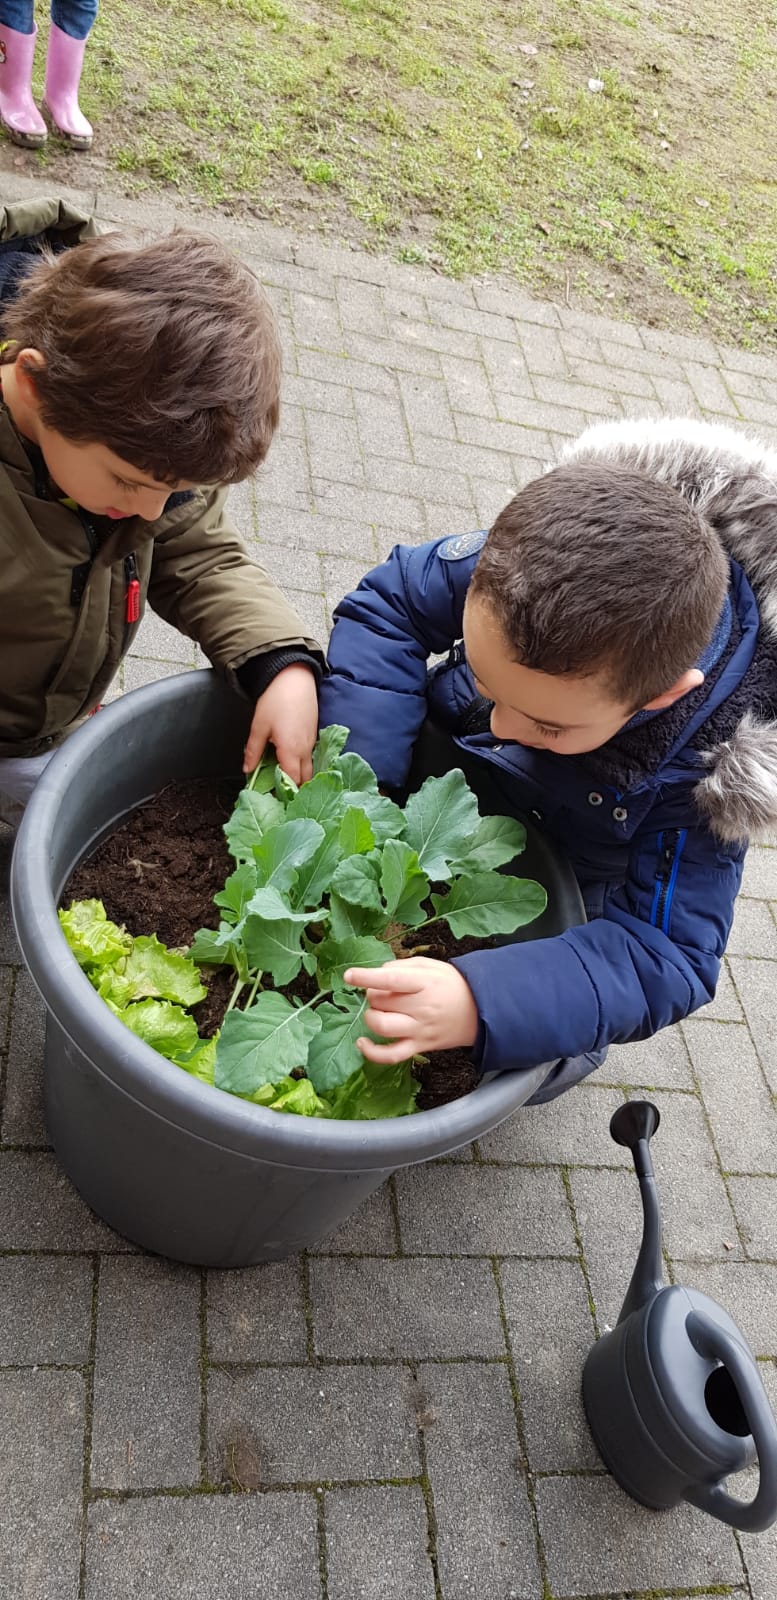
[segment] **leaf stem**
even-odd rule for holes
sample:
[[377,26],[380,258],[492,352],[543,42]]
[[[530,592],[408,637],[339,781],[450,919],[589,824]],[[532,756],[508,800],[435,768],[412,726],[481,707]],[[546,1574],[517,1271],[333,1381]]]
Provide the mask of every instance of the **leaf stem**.
[[244,981],[239,975],[236,981],[225,1012],[229,1012],[236,1004],[241,991],[244,986]]
[[258,971],[253,983],[247,1000],[243,1008],[244,1011],[248,1011],[253,1004],[261,984],[262,973]]

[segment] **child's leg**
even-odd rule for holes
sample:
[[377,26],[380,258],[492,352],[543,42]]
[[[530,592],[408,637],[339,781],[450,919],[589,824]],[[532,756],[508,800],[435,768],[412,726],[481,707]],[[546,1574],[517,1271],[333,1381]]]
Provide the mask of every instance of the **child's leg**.
[[26,148],[37,148],[43,144],[47,136],[46,126],[32,98],[31,78],[37,31],[34,22],[33,0],[0,0],[0,121],[15,143]]
[[17,826],[21,820],[25,807],[40,776],[54,752],[50,751],[40,756],[28,758],[0,758],[0,820],[12,826]]
[[52,0],[51,10],[52,20],[46,66],[44,105],[57,129],[74,149],[87,149],[92,145],[93,132],[91,125],[81,111],[78,102],[78,93],[87,38],[95,20],[98,8],[97,0]]

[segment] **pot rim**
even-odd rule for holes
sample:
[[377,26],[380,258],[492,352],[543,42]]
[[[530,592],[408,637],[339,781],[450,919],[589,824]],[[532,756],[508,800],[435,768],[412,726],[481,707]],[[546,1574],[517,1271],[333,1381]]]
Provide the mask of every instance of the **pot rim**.
[[[445,1105],[403,1117],[357,1122],[310,1118],[270,1110],[203,1083],[157,1053],[116,1018],[83,973],[63,936],[57,914],[58,893],[52,883],[53,848],[60,812],[75,775],[85,768],[99,769],[101,751],[129,722],[192,702],[193,714],[217,694],[235,695],[211,670],[183,672],[151,683],[118,698],[77,729],[55,753],[37,783],[23,817],[12,855],[10,893],[14,929],[25,962],[45,1005],[61,1029],[104,1078],[160,1116],[216,1145],[266,1159],[285,1165],[365,1169],[409,1164],[454,1150],[490,1130],[531,1097],[548,1073],[548,1064],[479,1082],[471,1092]],[[140,802],[135,801],[103,829],[105,833]]]

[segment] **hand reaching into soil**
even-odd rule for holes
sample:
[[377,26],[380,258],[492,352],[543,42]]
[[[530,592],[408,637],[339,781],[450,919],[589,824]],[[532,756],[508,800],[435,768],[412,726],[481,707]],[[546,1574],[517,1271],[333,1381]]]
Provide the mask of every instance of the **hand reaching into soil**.
[[278,761],[283,770],[298,784],[312,778],[312,750],[317,738],[318,722],[318,704],[316,680],[313,672],[303,665],[293,664],[281,670],[258,700],[244,752],[243,771],[251,773],[259,763],[268,742],[274,743]]
[[364,1036],[357,1041],[358,1048],[368,1060],[382,1064],[396,1064],[415,1055],[475,1045],[478,1029],[478,1014],[472,993],[464,977],[448,962],[422,957],[412,957],[370,969],[349,968],[344,975],[346,983],[366,990],[367,1006],[363,1020],[374,1032],[392,1041],[388,1044],[378,1044]]

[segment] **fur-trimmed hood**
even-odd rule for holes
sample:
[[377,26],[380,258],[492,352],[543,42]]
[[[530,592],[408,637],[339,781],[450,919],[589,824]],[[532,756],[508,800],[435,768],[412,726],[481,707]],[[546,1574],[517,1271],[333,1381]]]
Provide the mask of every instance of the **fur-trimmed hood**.
[[[748,707],[739,693],[710,720],[711,743],[694,742],[708,772],[695,788],[696,806],[712,832],[724,842],[753,841],[777,830],[777,453],[756,439],[728,427],[683,419],[612,422],[592,427],[565,451],[564,462],[604,461],[646,474],[676,487],[712,525],[730,556],[741,566],[756,596],[761,623],[755,661],[758,683]],[[741,685],[746,690],[749,672]]]

